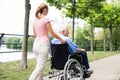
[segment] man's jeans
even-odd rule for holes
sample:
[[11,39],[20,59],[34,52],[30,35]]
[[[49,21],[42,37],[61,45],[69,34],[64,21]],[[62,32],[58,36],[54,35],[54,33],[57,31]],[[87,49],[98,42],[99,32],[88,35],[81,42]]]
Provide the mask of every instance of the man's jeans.
[[83,60],[82,64],[87,68],[85,69],[89,69],[89,66],[87,54],[85,51],[83,52],[78,53],[82,56],[82,62]]

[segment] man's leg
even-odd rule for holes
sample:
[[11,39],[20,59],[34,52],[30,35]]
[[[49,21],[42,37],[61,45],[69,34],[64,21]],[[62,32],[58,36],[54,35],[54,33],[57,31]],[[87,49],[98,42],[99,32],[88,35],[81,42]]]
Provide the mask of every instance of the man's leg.
[[80,52],[80,54],[82,57],[82,64],[86,67],[86,71],[84,73],[84,77],[86,78],[90,77],[90,76],[93,72],[93,70],[87,70],[90,68],[89,65],[87,54],[85,51],[84,52]]
[[89,64],[87,54],[86,52],[80,52],[80,54],[82,57],[82,64],[87,68],[85,69],[89,69]]

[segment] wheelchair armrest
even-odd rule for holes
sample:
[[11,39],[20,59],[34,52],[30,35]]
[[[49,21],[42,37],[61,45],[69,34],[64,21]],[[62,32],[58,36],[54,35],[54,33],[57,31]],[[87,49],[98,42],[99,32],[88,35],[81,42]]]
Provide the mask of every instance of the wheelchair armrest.
[[69,55],[69,59],[73,58],[74,59],[75,59],[79,62],[81,63],[82,61],[82,56],[78,53],[74,53]]

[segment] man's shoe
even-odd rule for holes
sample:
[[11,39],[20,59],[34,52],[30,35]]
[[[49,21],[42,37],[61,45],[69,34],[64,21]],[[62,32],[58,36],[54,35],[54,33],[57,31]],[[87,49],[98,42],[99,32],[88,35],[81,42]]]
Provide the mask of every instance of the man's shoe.
[[86,74],[92,74],[93,72],[93,70],[88,70],[87,69]]
[[93,72],[93,70],[88,70],[84,71],[84,76],[82,77],[86,78],[89,78]]
[[84,74],[83,78],[84,76],[84,78],[88,78],[92,75],[90,74]]

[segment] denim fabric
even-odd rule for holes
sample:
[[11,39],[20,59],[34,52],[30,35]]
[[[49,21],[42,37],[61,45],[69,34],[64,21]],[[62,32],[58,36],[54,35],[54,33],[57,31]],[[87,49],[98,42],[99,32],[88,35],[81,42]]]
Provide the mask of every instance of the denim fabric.
[[66,40],[68,44],[68,49],[70,53],[76,53],[78,50],[78,46],[74,44],[71,40],[68,39]]
[[82,64],[87,68],[85,69],[89,69],[89,66],[87,54],[86,52],[81,52],[78,54],[82,56]]

